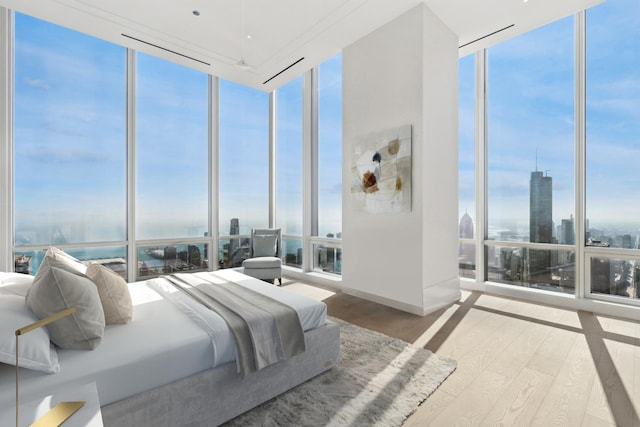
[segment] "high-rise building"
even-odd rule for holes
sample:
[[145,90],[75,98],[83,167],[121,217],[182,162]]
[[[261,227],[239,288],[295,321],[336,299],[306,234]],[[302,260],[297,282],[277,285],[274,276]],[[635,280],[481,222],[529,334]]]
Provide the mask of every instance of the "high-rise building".
[[[539,243],[553,243],[552,199],[552,178],[544,175],[542,171],[535,171],[531,173],[530,188],[530,242]],[[528,261],[526,277],[530,284],[539,283],[548,283],[551,277],[551,251],[545,250],[532,249],[528,251]]]
[[470,239],[474,238],[474,227],[473,220],[465,210],[465,214],[461,218],[459,224],[459,237],[462,238]]
[[241,234],[239,232],[239,219],[237,218],[232,218],[230,222],[230,235],[232,236]]
[[[463,242],[459,242],[459,274],[463,277],[474,277],[475,267],[475,244],[471,244]],[[466,211],[460,220],[459,227],[459,237],[462,239],[474,239],[474,227],[473,220]]]
[[569,219],[562,219],[560,230],[559,242],[560,244],[573,245],[575,244],[575,222],[572,214]]
[[553,233],[552,208],[552,177],[543,175],[542,171],[535,171],[531,173],[530,188],[530,242],[539,243],[552,243]]
[[[227,254],[227,258],[225,261],[225,267],[232,267],[236,266],[234,260],[237,256],[237,252],[240,246],[240,238],[230,238],[229,242]],[[239,229],[239,218],[232,218],[230,221],[230,229],[229,236],[237,236],[240,234]]]

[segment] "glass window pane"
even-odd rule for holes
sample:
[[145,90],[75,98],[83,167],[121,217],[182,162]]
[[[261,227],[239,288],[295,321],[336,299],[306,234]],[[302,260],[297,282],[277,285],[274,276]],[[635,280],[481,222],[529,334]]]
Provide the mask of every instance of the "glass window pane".
[[565,220],[572,221],[574,210],[574,32],[573,17],[569,17],[496,45],[488,50],[488,239],[527,241],[541,243],[559,243],[556,228]]
[[591,259],[591,292],[594,294],[617,296],[623,298],[640,299],[640,261],[629,259],[612,259],[595,257]]
[[276,93],[276,225],[282,229],[284,235],[283,242],[283,252],[285,265],[301,267],[302,240],[298,238],[289,239],[285,236],[302,236],[302,183],[303,163],[302,155],[303,140],[302,127],[303,91],[302,76],[279,88]]
[[317,235],[323,237],[331,237],[340,238],[342,229],[342,65],[341,54],[339,54],[320,64],[318,74],[318,139],[318,226]]
[[637,173],[633,160],[640,157],[640,46],[638,42],[640,38],[640,3],[636,0],[611,0],[587,10],[586,133],[586,190],[587,244],[598,246],[639,249],[640,211],[640,201],[636,196],[639,187]]
[[[459,64],[459,210],[459,238],[464,239],[474,239],[475,199],[475,55],[470,55],[460,59]],[[475,244],[461,242],[459,252],[460,277],[475,278]]]
[[285,265],[296,267],[301,267],[303,254],[302,247],[302,239],[288,238],[283,238],[283,251],[284,257],[283,261]]
[[162,245],[143,247],[139,247],[137,252],[138,258],[138,273],[137,280],[167,274],[171,274],[181,272],[187,272],[208,271],[208,244],[199,243],[201,244]]
[[341,274],[341,264],[342,252],[341,248],[328,246],[321,244],[313,244],[314,262],[313,269],[317,271],[328,273]]
[[245,259],[249,258],[250,252],[250,238],[248,237],[241,238],[219,239],[218,258],[218,268],[223,268],[240,267]]
[[220,236],[237,235],[250,235],[251,228],[268,227],[269,207],[269,99],[266,93],[221,79],[219,93],[219,232]]
[[276,103],[277,107],[276,118],[276,163],[277,169],[276,174],[276,218],[277,226],[282,228],[284,234],[302,236],[302,107],[302,78],[300,77],[276,90]]
[[570,294],[575,294],[575,250],[554,250],[513,247],[487,246],[488,280],[495,282],[524,287]]
[[204,73],[151,56],[138,53],[136,66],[136,239],[153,239],[187,237],[203,237],[208,229],[208,77]]
[[15,13],[14,178],[15,246],[115,241],[126,239],[126,95],[125,48],[25,15]]
[[[65,252],[88,265],[90,263],[98,263],[107,267],[125,279],[127,271],[126,250],[125,246],[103,246],[99,247],[73,248],[63,248]],[[33,250],[25,251],[17,250],[14,254],[15,271],[21,273],[35,275],[41,264],[47,249],[41,250]]]

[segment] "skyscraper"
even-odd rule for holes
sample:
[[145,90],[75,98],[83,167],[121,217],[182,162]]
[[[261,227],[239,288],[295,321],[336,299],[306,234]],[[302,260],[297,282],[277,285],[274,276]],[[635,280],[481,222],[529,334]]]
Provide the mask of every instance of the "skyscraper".
[[[227,257],[225,267],[235,267],[237,263],[236,261],[238,251],[240,247],[240,238],[230,238],[229,243]],[[238,236],[240,232],[239,229],[239,218],[232,218],[230,221],[230,236]]]
[[[530,188],[530,242],[539,243],[553,243],[552,199],[552,178],[544,175],[542,171],[535,171],[531,173]],[[528,257],[528,263],[525,269],[525,278],[530,284],[541,283],[549,283],[551,276],[551,251],[544,249],[527,249]]]
[[553,226],[552,215],[552,177],[543,175],[542,171],[535,171],[531,173],[530,188],[530,242],[539,243],[552,243]]
[[[459,274],[463,277],[474,277],[475,271],[475,244],[471,243],[459,242]],[[460,220],[459,227],[459,237],[462,239],[474,239],[474,226],[473,221],[466,211]]]
[[562,219],[560,230],[559,243],[569,245],[575,245],[575,238],[574,223],[575,223],[573,215],[571,215],[570,219]]

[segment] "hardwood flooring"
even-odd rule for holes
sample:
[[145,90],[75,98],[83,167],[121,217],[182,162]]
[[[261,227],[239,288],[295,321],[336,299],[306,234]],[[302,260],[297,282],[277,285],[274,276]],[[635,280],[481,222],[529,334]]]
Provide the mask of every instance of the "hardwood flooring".
[[640,323],[598,315],[588,312],[563,309],[475,292],[463,292],[462,299],[450,307],[424,317],[416,316],[355,297],[288,280],[282,285],[294,291],[326,302],[330,315],[426,348],[441,356],[455,359],[458,364],[456,371],[404,423],[404,427],[431,426],[605,426],[640,427]]

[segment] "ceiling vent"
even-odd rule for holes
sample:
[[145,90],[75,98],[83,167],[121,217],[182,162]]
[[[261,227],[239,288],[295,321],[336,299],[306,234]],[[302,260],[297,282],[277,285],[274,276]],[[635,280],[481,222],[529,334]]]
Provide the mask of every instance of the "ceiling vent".
[[474,40],[459,46],[459,48],[462,48],[486,38],[494,35],[511,28],[515,26],[515,24],[511,24],[511,25],[505,27],[488,34],[485,35]]
[[121,33],[122,36],[136,41],[162,50],[188,59],[209,66],[212,64],[206,62],[186,55],[169,49],[163,47],[137,38],[133,37],[123,33]]
[[301,57],[301,58],[294,62],[277,73],[265,81],[264,80],[263,85],[268,83],[269,82],[292,67],[299,63],[305,59],[305,57]]

